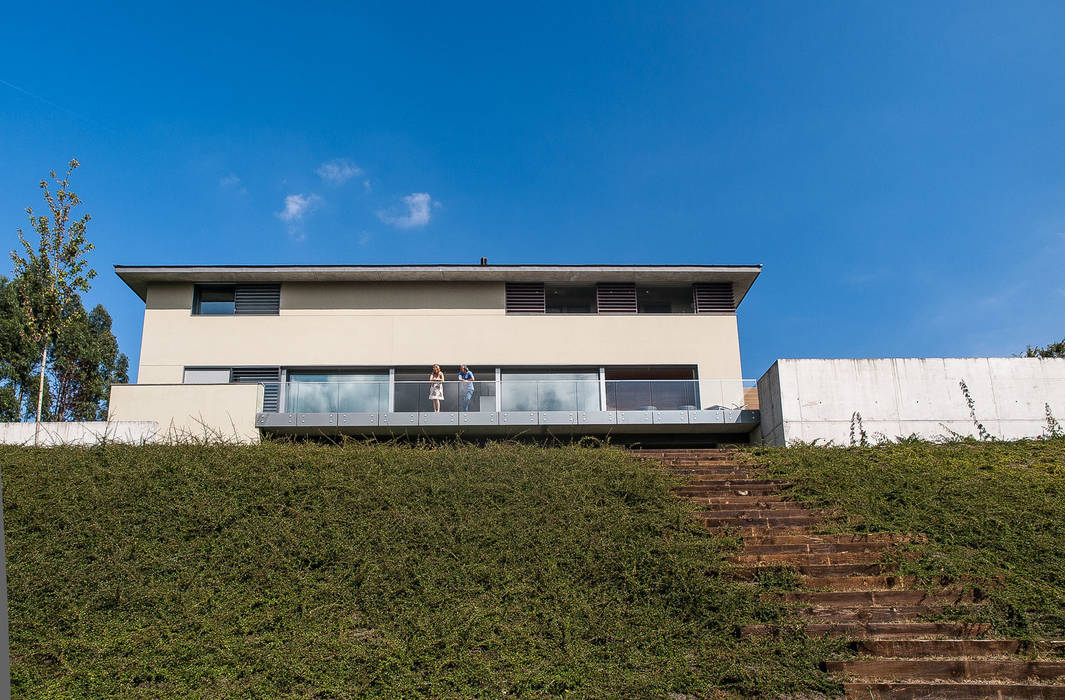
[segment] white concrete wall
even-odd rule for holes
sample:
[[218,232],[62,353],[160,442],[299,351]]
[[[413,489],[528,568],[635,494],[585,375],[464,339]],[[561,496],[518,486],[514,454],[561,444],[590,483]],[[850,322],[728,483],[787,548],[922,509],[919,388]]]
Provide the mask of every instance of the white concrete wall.
[[[41,422],[38,442],[38,446],[75,445],[94,445],[103,442],[115,442],[131,444],[141,444],[154,441],[158,433],[158,424],[153,421],[94,421],[90,422]],[[15,445],[34,445],[37,428],[36,423],[0,423],[0,444]]]
[[1045,407],[1048,403],[1055,418],[1065,424],[1065,359],[1011,358],[892,358],[884,359],[778,360],[758,381],[761,416],[760,437],[766,443],[780,445],[801,441],[849,445],[852,415],[860,412],[864,429],[871,441],[914,435],[928,440],[952,434],[978,435],[959,382],[965,381],[974,402],[976,418],[993,437],[1004,439],[1034,438],[1042,434],[1045,424]]
[[258,384],[225,384],[215,385],[193,384],[156,385],[150,384],[111,385],[108,421],[125,420],[153,421],[159,425],[158,439],[165,441],[186,439],[258,443],[259,432],[255,425],[255,414],[262,409],[263,387]]

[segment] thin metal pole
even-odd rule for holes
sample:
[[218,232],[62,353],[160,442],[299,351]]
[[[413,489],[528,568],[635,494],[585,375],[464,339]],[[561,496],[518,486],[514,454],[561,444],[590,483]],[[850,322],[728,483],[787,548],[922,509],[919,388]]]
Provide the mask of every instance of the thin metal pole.
[[11,698],[10,683],[10,665],[7,588],[6,573],[6,548],[4,538],[2,480],[2,475],[0,475],[0,698]]

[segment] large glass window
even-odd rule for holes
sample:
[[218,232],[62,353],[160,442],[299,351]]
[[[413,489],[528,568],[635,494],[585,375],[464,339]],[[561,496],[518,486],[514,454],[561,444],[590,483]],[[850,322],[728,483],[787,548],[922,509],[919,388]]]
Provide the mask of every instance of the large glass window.
[[197,286],[195,294],[193,313],[200,315],[233,315],[235,311],[235,288],[231,286]]
[[[469,412],[496,412],[496,387],[494,367],[468,367],[475,377],[473,383],[458,381],[458,366],[445,366],[441,368],[445,380],[440,388],[442,395],[440,411],[461,411],[468,406]],[[423,368],[403,368],[395,370],[394,411],[420,411],[427,412],[435,410],[430,395],[432,384],[429,380],[431,367]],[[469,398],[468,404],[466,400],[467,394]]]
[[638,313],[669,314],[694,313],[692,285],[684,286],[637,286],[637,301]]
[[389,388],[389,376],[387,372],[370,371],[366,372],[289,372],[285,390],[285,404],[287,412],[314,413],[358,412],[383,412],[388,410]]
[[501,407],[503,411],[594,411],[600,409],[600,387],[598,371],[590,369],[566,369],[562,370],[530,369],[510,370],[504,369],[501,373]]
[[624,367],[606,369],[605,391],[608,410],[682,410],[699,408],[699,389],[694,368],[682,367]]
[[545,308],[547,313],[555,313],[578,314],[595,313],[597,309],[596,290],[594,286],[545,285],[544,291],[545,295]]

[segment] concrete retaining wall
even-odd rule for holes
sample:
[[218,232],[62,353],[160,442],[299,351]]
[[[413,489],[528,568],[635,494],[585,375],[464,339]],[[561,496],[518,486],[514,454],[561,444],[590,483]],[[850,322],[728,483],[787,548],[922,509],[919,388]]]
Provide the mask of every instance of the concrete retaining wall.
[[1047,403],[1054,417],[1065,426],[1065,359],[1011,358],[890,358],[886,359],[778,360],[758,381],[761,423],[758,433],[764,443],[779,445],[815,441],[849,445],[852,419],[857,411],[870,442],[914,434],[926,440],[956,434],[978,436],[959,382],[967,383],[977,419],[992,436],[1003,439],[1035,438],[1045,432]]
[[[40,425],[39,446],[71,445],[94,445],[104,441],[132,444],[141,444],[154,441],[159,431],[159,425],[153,421],[97,421],[93,422],[42,422]],[[37,425],[33,423],[0,423],[0,444],[15,445],[34,445]]]

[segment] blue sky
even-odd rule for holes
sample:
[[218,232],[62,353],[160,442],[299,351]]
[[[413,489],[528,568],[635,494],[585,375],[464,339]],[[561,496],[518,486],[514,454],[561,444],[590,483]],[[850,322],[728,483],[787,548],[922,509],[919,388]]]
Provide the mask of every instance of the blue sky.
[[6,7],[0,45],[0,230],[12,248],[27,205],[41,206],[37,180],[75,155],[83,163],[73,181],[89,212],[98,280],[88,297],[111,310],[122,349],[136,362],[143,306],[110,271],[113,264],[259,263],[474,263],[483,255],[494,263],[762,263],[764,272],[739,311],[744,375],[757,378],[776,357],[950,356],[1006,355],[1065,336],[1065,4],[1060,2],[845,2],[539,4],[510,10],[497,3],[376,3],[355,7],[261,3],[108,4],[20,3]]

